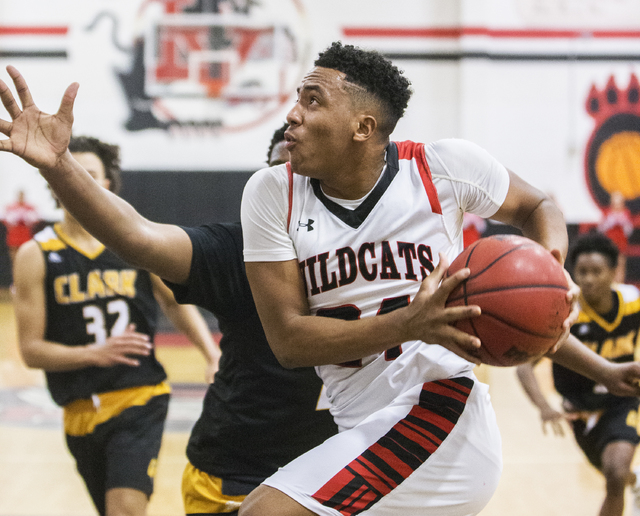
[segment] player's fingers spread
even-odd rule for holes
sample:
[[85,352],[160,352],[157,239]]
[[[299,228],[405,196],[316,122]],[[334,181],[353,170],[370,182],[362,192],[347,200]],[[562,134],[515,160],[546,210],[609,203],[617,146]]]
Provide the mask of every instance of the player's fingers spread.
[[481,315],[481,308],[476,305],[471,305],[467,306],[461,306],[445,308],[442,317],[444,322],[448,324],[454,323],[459,320],[472,318]]
[[146,344],[138,342],[128,342],[122,344],[118,349],[118,353],[124,356],[129,355],[148,356],[151,352],[150,346]]
[[9,136],[11,130],[12,124],[4,120],[0,119],[0,133],[5,134],[3,135]]
[[470,269],[464,268],[456,272],[452,275],[445,279],[442,283],[440,289],[442,294],[448,298],[451,293],[457,286],[468,278],[470,274]]
[[437,265],[433,271],[431,272],[430,277],[439,284],[444,277],[449,267],[449,262],[447,258],[443,253],[439,253],[439,260]]
[[568,302],[572,302],[579,297],[580,291],[581,289],[575,283],[571,282],[570,284],[569,282],[569,288],[567,292],[567,298]]
[[24,78],[16,68],[11,65],[7,66],[7,71],[11,77],[14,83],[16,90],[21,102],[23,109],[28,107],[34,104],[33,100],[26,82]]
[[12,144],[11,140],[0,140],[0,152],[12,152]]
[[12,96],[11,92],[7,84],[1,79],[0,80],[0,98],[1,98],[4,105],[5,99],[5,98],[9,97],[13,97]]
[[481,363],[480,359],[474,354],[470,352],[466,349],[459,346],[455,348],[448,348],[452,351],[464,359],[477,365],[480,365]]
[[68,122],[73,122],[73,108],[76,96],[78,91],[79,85],[76,81],[69,86],[67,88],[63,96],[58,112],[58,116]]
[[437,292],[448,267],[445,256],[441,254],[440,261],[433,271],[423,280],[421,284],[420,291],[430,294]]
[[0,81],[0,98],[7,112],[13,121],[19,116],[22,112],[20,108],[14,98],[13,95],[8,87],[4,82]]
[[130,357],[124,356],[117,358],[116,362],[120,364],[132,366],[132,367],[136,367],[140,365],[140,361],[136,359]]
[[151,348],[146,346],[136,346],[132,352],[133,354],[143,356],[149,356],[151,352]]
[[565,332],[568,332],[573,325],[577,320],[579,316],[580,311],[578,306],[573,306],[571,311],[568,316],[563,323],[563,328]]
[[481,342],[479,338],[457,329],[450,325],[447,329],[447,336],[450,341],[455,345],[460,348],[470,351],[472,353],[481,346]]
[[128,325],[123,333],[123,335],[125,334],[129,334],[136,333],[136,325],[132,323]]
[[148,354],[152,348],[151,343],[140,334],[133,334],[124,338],[123,344],[130,347],[135,351],[140,351]]
[[433,271],[422,281],[421,286],[421,290],[427,290],[431,293],[435,292],[438,288],[445,274],[447,269],[447,265],[439,262]]
[[111,346],[119,353],[128,353],[132,352],[138,354],[149,354],[152,346],[146,335],[137,333],[125,333],[119,336],[111,337],[109,340]]

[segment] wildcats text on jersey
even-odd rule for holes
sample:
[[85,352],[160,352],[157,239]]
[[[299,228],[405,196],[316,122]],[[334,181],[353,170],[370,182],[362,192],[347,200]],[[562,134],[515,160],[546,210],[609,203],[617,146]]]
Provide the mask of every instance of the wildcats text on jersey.
[[[359,275],[367,281],[382,280],[397,280],[402,279],[418,281],[418,272],[422,281],[434,270],[433,255],[430,245],[405,242],[395,242],[383,241],[379,243],[373,242],[366,242],[360,245],[358,249],[350,247],[344,247],[331,252],[326,252],[314,255],[298,263],[307,284],[308,294],[313,295],[332,290],[355,282]],[[337,260],[337,270],[329,270],[328,262]]]

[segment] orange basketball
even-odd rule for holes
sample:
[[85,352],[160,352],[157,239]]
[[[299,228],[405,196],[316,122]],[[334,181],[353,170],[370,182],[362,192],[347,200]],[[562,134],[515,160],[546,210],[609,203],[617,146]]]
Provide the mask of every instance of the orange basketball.
[[566,298],[568,285],[563,268],[548,250],[530,239],[512,235],[498,235],[480,239],[462,252],[453,262],[449,268],[447,276],[467,266],[472,272],[449,296],[446,306],[479,305],[482,312],[478,317],[458,321],[454,326],[481,339],[481,346],[477,351],[477,356],[483,363],[496,366],[512,366],[527,362],[542,356],[555,344],[562,333],[562,325],[572,309]]

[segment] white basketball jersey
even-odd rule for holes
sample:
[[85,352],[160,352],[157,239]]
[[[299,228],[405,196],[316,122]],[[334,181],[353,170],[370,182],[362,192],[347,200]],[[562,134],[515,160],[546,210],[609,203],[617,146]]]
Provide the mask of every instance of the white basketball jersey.
[[[326,196],[317,180],[291,173],[288,165],[267,170],[277,175],[278,188],[286,187],[286,209],[280,209],[275,216],[285,219],[283,228],[288,236],[304,277],[311,312],[316,315],[351,320],[382,314],[407,305],[418,291],[421,282],[438,264],[438,253],[443,252],[451,262],[462,250],[462,202],[452,182],[451,170],[434,154],[435,167],[440,173],[434,182],[423,144],[407,141],[391,143],[387,149],[386,166],[377,184],[354,210],[346,208]],[[440,346],[412,340],[378,355],[372,355],[349,364],[320,366],[316,369],[325,384],[336,422],[343,428],[350,428],[374,411],[387,405],[400,393],[416,384],[471,373],[472,364]],[[243,198],[243,223],[245,234],[245,260],[270,260],[264,249],[272,247],[274,259],[291,259],[273,247],[274,238],[284,239],[284,235],[264,236],[265,226],[252,226],[261,207],[246,208]],[[496,211],[506,195],[508,181],[505,170],[489,209],[490,215]],[[438,178],[446,182],[444,198],[436,185]],[[244,196],[255,199],[249,184]],[[263,242],[257,243],[258,233],[262,234]],[[271,209],[267,219],[275,215]]]

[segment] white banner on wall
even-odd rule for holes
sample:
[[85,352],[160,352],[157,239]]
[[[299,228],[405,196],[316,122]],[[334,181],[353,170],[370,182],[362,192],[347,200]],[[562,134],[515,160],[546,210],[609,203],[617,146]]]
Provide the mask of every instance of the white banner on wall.
[[[475,141],[528,181],[555,197],[570,222],[597,221],[613,190],[621,191],[635,213],[640,212],[640,109],[633,98],[640,59],[640,15],[637,1],[578,0],[562,2],[533,0],[405,0],[390,5],[385,0],[263,0],[256,2],[245,0],[0,0],[0,72],[6,81],[5,64],[16,65],[27,78],[39,107],[55,112],[64,88],[74,80],[81,84],[75,111],[75,133],[96,136],[121,146],[125,170],[253,170],[263,166],[267,144],[294,101],[296,87],[318,53],[334,40],[377,49],[391,57],[413,83],[414,94],[407,112],[393,138],[426,141],[455,136]],[[17,159],[0,155],[0,204],[8,204],[18,186],[33,190],[35,196],[48,194]]]

